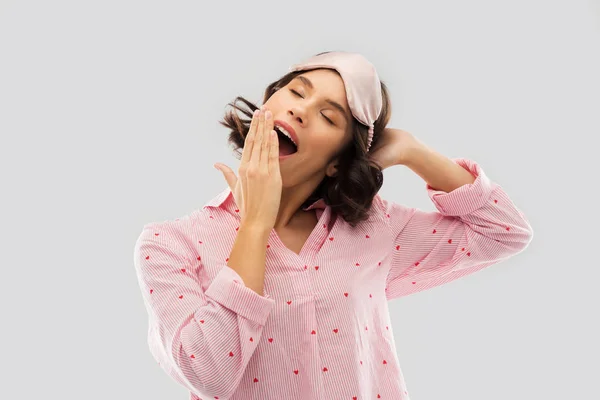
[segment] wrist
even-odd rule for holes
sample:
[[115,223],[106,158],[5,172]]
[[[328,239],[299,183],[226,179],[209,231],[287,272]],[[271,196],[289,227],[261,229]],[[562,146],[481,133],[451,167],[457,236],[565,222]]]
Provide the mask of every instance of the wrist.
[[264,225],[259,223],[246,221],[242,221],[240,225],[240,231],[251,233],[253,236],[257,236],[268,237],[272,228],[269,228]]

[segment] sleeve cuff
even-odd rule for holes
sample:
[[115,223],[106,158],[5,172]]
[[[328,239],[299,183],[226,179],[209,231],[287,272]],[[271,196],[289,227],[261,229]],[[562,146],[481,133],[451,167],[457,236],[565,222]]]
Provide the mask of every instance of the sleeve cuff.
[[243,280],[235,270],[225,265],[214,278],[205,293],[205,295],[238,314],[261,325],[265,325],[267,319],[272,309],[275,304],[275,300],[268,295],[262,296],[244,285]]
[[439,212],[446,216],[460,216],[469,214],[482,207],[489,199],[494,189],[492,183],[483,170],[475,161],[463,158],[452,158],[453,161],[471,173],[476,178],[474,182],[470,184],[466,184],[448,193],[440,190],[436,190],[426,183],[427,193]]

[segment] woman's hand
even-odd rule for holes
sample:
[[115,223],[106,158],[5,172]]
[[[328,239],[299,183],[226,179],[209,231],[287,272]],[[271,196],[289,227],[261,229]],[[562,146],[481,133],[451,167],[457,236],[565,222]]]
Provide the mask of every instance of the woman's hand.
[[217,162],[214,166],[222,172],[233,193],[235,201],[240,211],[241,224],[255,226],[269,231],[274,227],[278,213],[281,199],[282,187],[282,181],[279,163],[279,144],[277,135],[275,134],[273,117],[265,118],[265,111],[269,112],[266,108],[256,111],[252,119],[248,134],[245,139],[239,171],[239,180],[230,168]]
[[372,147],[369,152],[373,160],[380,166],[382,170],[391,166],[396,165],[404,164],[411,149],[417,142],[417,139],[410,133],[404,130],[389,128],[385,128],[377,143],[376,147]]

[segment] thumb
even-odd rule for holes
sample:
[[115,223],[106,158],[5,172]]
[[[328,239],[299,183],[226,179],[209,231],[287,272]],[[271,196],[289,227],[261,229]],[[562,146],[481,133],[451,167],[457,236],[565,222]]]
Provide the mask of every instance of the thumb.
[[233,191],[237,183],[237,178],[234,172],[227,166],[219,163],[215,163],[214,166],[215,168],[223,173],[224,177],[228,184],[231,190]]

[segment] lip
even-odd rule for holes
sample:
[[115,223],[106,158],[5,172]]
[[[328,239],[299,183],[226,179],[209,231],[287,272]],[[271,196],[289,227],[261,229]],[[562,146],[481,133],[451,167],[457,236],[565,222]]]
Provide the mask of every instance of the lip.
[[296,152],[297,153],[288,154],[290,155],[279,156],[279,160],[282,161],[280,160],[284,160],[298,153]]
[[279,120],[275,120],[274,122],[274,126],[278,126],[278,125],[284,128],[291,136],[294,141],[298,144],[298,149],[299,147],[299,141],[296,133],[294,129],[290,125],[283,121]]

